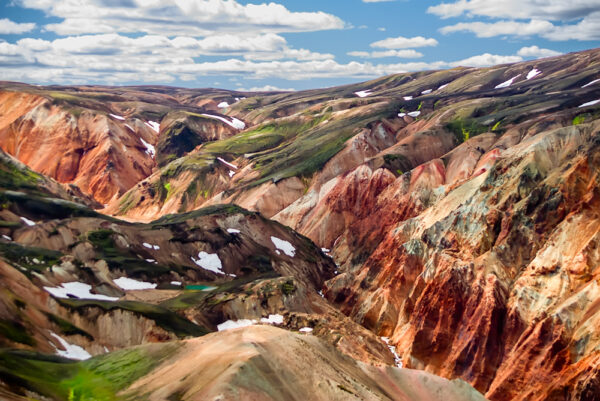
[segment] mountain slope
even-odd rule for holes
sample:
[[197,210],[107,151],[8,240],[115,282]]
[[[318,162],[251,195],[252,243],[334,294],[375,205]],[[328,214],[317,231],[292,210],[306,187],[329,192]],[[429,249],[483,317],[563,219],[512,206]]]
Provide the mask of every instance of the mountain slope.
[[[43,395],[53,395],[57,399],[112,400],[117,392],[119,399],[137,399],[160,400],[172,399],[187,400],[215,399],[226,400],[252,399],[273,400],[436,400],[443,395],[444,399],[466,401],[485,400],[482,396],[461,380],[449,381],[423,372],[392,368],[376,368],[353,360],[344,356],[315,336],[296,334],[272,327],[254,326],[176,343],[136,347],[75,364],[58,359],[42,358],[36,355],[3,352],[0,357],[4,361],[0,374],[17,378]],[[37,369],[37,375],[31,375],[31,369]]]

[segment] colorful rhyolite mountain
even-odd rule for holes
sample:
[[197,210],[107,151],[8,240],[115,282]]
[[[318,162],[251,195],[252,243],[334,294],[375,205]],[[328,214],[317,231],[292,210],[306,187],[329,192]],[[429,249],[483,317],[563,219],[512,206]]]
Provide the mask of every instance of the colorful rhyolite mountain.
[[[0,343],[0,397],[17,400],[43,396],[53,399],[313,399],[476,400],[485,397],[491,400],[595,400],[600,392],[600,106],[600,49],[484,69],[466,68],[394,75],[355,85],[291,93],[250,93],[158,87],[43,87],[12,83],[0,83]],[[63,358],[91,358],[75,363]]]

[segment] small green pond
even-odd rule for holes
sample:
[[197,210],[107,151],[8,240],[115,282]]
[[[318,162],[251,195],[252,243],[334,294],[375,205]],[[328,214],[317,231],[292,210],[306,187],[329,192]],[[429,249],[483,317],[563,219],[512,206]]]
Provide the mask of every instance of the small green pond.
[[217,289],[217,287],[204,285],[186,285],[185,288],[185,290],[192,290],[207,291],[211,291],[215,289]]

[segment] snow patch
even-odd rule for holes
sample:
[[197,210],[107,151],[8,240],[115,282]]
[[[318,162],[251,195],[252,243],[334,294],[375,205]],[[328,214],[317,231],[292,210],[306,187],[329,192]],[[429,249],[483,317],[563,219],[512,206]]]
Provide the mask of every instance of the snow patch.
[[90,292],[92,286],[88,284],[80,282],[70,282],[66,283],[62,283],[59,287],[53,287],[43,286],[44,290],[48,292],[57,298],[69,298],[69,295],[72,295],[80,299],[90,299],[110,301],[115,301],[119,299],[118,297],[112,297],[100,294],[94,294]]
[[495,89],[507,88],[508,87],[511,85],[512,85],[513,81],[521,75],[522,74],[518,74],[518,75],[496,86],[495,85]]
[[291,243],[273,236],[271,236],[271,240],[276,247],[277,249],[282,251],[287,255],[291,257],[295,257],[295,249]]
[[581,87],[581,88],[585,88],[594,84],[598,82],[600,82],[600,79],[595,79],[597,80],[594,80],[582,86]]
[[541,74],[541,71],[536,69],[537,68],[533,68],[527,75],[526,78],[527,80],[531,79],[540,74]]
[[372,94],[370,90],[366,90],[364,91],[360,91],[354,92],[354,94],[361,98],[366,97]]
[[146,148],[145,153],[149,155],[150,157],[154,158],[156,153],[155,148],[154,146],[148,143],[142,138],[140,137],[139,139],[145,147]]
[[228,228],[227,231],[229,233],[235,234],[239,234],[240,232],[240,230],[231,228]]
[[219,108],[225,108],[229,107],[229,104],[228,103],[224,101],[224,102],[219,103],[217,106]]
[[121,116],[113,114],[108,114],[112,117],[118,120],[124,121],[126,119],[122,116]]
[[144,242],[142,245],[147,248],[150,249],[159,250],[160,248],[160,246],[156,245],[154,245]]
[[235,174],[235,172],[231,170],[229,172],[229,177],[232,178]]
[[412,100],[413,98],[413,96],[405,96],[402,98],[406,101]]
[[391,353],[393,354],[396,367],[401,368],[403,367],[402,361],[400,357],[397,353],[396,348],[395,346],[389,344],[390,339],[387,337],[381,337],[382,341],[387,345]]
[[406,116],[406,113],[402,112],[400,113],[398,113],[398,117],[402,117],[401,118]]
[[212,254],[209,254],[203,251],[198,253],[198,259],[191,257],[192,261],[199,266],[206,270],[211,271],[218,274],[226,274],[222,270],[222,265],[221,261],[216,253]]
[[598,100],[592,100],[594,101],[587,102],[577,107],[581,108],[591,106],[596,104],[600,102],[600,99],[596,99]]
[[124,124],[126,128],[127,128],[133,132],[135,132],[135,130],[128,124]]
[[423,91],[420,93],[424,95],[431,93],[432,91],[432,89],[428,89]]
[[223,117],[207,114],[200,114],[205,117],[217,119],[227,124],[236,129],[241,130],[245,128],[245,123],[238,119],[233,117],[231,117],[232,121],[230,121]]
[[237,166],[226,161],[220,157],[217,157],[217,160],[229,167],[235,170],[239,169],[238,168]]
[[152,121],[145,122],[146,125],[157,133],[159,132],[160,127],[160,123],[153,121]]
[[218,325],[217,326],[218,331],[222,331],[239,328],[251,326],[257,323],[257,321],[256,320],[244,319],[233,321],[235,320],[229,320],[222,323]]
[[8,241],[12,241],[12,238],[10,236],[6,235],[2,235],[2,239],[3,238]]
[[182,284],[182,282],[178,281],[171,281],[170,284],[172,285],[181,286]]
[[448,83],[446,84],[444,84],[440,86],[437,90],[441,90],[448,86],[450,84]]
[[20,217],[20,218],[26,225],[31,226],[35,226],[36,224],[35,222],[31,220],[26,218],[27,217]]
[[146,282],[138,281],[130,278],[124,277],[119,278],[112,281],[123,290],[138,290],[153,289],[157,287],[157,284]]
[[330,251],[330,249],[325,248],[321,248],[321,251],[324,253],[329,253]]
[[283,324],[283,316],[278,314],[271,314],[266,318],[261,318],[260,322],[262,323],[269,324],[279,325]]
[[422,113],[419,111],[412,111],[414,112],[410,112],[409,111],[408,116],[415,117],[419,116]]
[[53,343],[49,343],[55,348],[57,355],[67,358],[71,359],[80,360],[85,360],[91,358],[91,356],[86,350],[79,346],[71,344],[55,333],[50,331],[50,335],[56,339],[60,343],[64,350],[58,349]]
[[313,330],[313,328],[309,327],[303,327],[298,330],[302,333],[311,333]]

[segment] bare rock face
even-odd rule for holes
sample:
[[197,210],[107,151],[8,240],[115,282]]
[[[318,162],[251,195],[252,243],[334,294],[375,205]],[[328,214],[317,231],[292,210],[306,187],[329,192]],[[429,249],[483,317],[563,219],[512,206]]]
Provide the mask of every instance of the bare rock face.
[[[353,269],[349,260],[348,271],[328,282],[326,295],[357,321],[379,334],[391,337],[406,365],[448,377],[462,377],[493,400],[559,399],[561,392],[583,394],[596,386],[596,375],[580,367],[599,357],[595,348],[596,294],[597,284],[595,280],[597,223],[597,165],[600,154],[596,139],[598,123],[543,132],[501,153],[492,169],[481,174],[474,168],[469,180],[430,199],[429,204],[416,215],[397,218],[376,248],[361,267]],[[431,170],[425,186],[410,192],[411,199],[440,183],[431,184]],[[348,251],[354,259],[359,251]]]
[[[114,197],[122,194],[133,185],[150,174],[155,163],[148,153],[140,137],[150,144],[156,143],[156,133],[137,119],[125,125],[121,120],[102,114],[96,114],[86,111],[75,114],[38,96],[3,92],[1,104],[0,141],[4,150],[29,166],[34,170],[64,183],[73,183],[102,203],[106,203]],[[22,114],[18,115],[14,110],[20,110]]]

